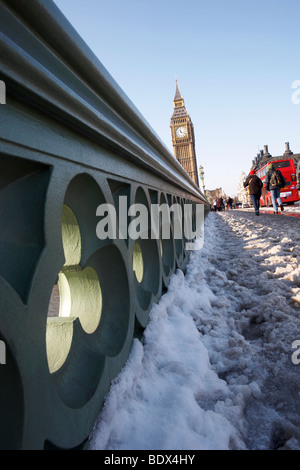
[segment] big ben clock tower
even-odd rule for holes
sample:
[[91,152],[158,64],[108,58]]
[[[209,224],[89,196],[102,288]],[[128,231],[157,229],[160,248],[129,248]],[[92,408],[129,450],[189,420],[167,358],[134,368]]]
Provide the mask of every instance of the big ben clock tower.
[[174,100],[174,111],[172,116],[170,125],[171,129],[172,142],[174,150],[174,155],[197,185],[199,186],[197,167],[196,160],[195,145],[194,128],[191,119],[186,110],[183,98],[179,90],[177,80],[176,81],[176,90]]

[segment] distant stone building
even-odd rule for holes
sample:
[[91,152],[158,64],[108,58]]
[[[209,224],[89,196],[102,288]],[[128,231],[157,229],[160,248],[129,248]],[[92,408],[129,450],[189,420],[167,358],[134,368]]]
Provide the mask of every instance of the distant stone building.
[[213,190],[206,190],[206,195],[208,200],[210,204],[212,204],[214,200],[219,198],[221,197],[224,199],[226,199],[226,195],[222,188],[217,188]]
[[250,203],[250,198],[248,190],[248,188],[245,188],[243,184],[246,179],[246,175],[244,171],[241,174],[238,185],[237,194],[238,201],[242,203]]
[[276,159],[285,158],[293,158],[296,167],[298,166],[297,165],[300,161],[300,154],[295,154],[290,150],[290,146],[288,141],[285,144],[285,152],[281,155],[277,156],[273,156],[269,153],[268,146],[269,145],[264,145],[264,150],[261,150],[257,155],[252,161],[252,165],[251,169],[256,170],[257,170],[265,164],[274,161],[276,161]]

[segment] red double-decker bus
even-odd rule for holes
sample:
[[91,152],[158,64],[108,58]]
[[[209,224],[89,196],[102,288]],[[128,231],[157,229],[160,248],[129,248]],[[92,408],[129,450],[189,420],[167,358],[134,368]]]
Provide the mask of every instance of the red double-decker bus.
[[297,184],[296,169],[295,164],[293,158],[274,157],[270,159],[265,164],[258,169],[256,171],[257,176],[261,179],[264,184],[262,191],[262,195],[260,201],[262,207],[268,207],[272,206],[272,200],[270,192],[266,188],[266,180],[267,168],[270,163],[272,163],[276,169],[280,170],[285,180],[285,187],[281,189],[280,197],[283,203],[292,204],[295,202],[299,201],[299,195],[298,190],[296,186]]

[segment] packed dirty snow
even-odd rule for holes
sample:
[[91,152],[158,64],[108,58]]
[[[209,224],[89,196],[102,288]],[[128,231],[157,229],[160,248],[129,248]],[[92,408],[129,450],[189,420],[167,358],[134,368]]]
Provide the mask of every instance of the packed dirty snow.
[[300,346],[294,347],[300,339],[300,219],[266,214],[256,217],[254,212],[232,211],[210,214],[205,221],[205,240],[203,249],[192,252],[185,276],[180,270],[173,276],[168,291],[152,309],[150,322],[145,331],[143,344],[136,338],[127,364],[113,383],[90,441],[90,449],[122,450],[279,449],[300,449]]

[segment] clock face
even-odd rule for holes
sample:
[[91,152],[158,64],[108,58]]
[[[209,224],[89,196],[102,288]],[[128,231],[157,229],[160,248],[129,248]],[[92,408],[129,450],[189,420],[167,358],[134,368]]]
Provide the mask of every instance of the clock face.
[[176,135],[178,138],[182,138],[185,137],[186,133],[187,135],[187,129],[184,127],[180,127],[176,129]]

